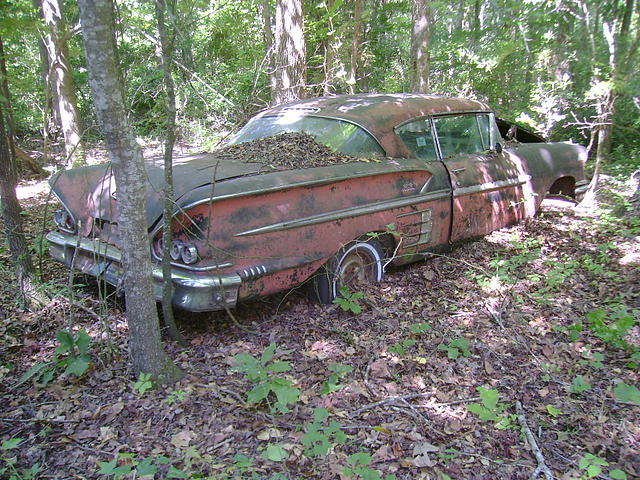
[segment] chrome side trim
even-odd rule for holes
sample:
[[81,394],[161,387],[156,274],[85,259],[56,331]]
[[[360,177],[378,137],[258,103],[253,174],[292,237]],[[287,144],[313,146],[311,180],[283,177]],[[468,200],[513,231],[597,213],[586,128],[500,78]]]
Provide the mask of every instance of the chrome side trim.
[[453,194],[454,198],[480,192],[489,191],[507,187],[522,185],[530,181],[531,177],[530,175],[520,175],[516,178],[502,180],[495,182],[488,182],[478,185],[476,185],[455,189]]
[[[293,183],[281,184],[255,190],[249,190],[225,194],[211,198],[205,198],[179,207],[179,211],[185,211],[196,206],[210,202],[214,202],[241,197],[246,197],[254,195],[269,193],[292,189],[300,187],[307,187],[317,185],[332,184],[336,182],[344,181],[357,178],[368,177],[391,174],[396,173],[392,170],[373,173],[369,172],[364,172],[356,174],[351,173],[340,176],[325,178],[319,178]],[[415,167],[398,169],[403,172],[425,172],[430,174],[429,169],[417,166]],[[359,162],[355,162],[348,165],[352,165]],[[325,167],[316,167],[319,168],[327,168]]]
[[442,189],[426,194],[419,194],[362,206],[346,208],[303,218],[273,224],[238,233],[234,235],[236,237],[247,236],[265,233],[269,233],[339,220],[352,217],[375,213],[387,210],[444,198],[449,198],[450,194],[450,189]]

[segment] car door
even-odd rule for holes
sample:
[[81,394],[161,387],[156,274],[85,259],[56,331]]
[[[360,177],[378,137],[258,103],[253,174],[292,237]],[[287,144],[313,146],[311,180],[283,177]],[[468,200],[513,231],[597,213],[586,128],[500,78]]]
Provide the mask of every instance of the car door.
[[525,215],[524,187],[527,181],[517,157],[503,151],[493,115],[489,113],[471,113],[467,114],[434,116],[432,120],[438,153],[449,174],[453,193],[452,202],[452,219],[450,240],[454,241],[476,236],[484,235],[492,231],[517,222]]

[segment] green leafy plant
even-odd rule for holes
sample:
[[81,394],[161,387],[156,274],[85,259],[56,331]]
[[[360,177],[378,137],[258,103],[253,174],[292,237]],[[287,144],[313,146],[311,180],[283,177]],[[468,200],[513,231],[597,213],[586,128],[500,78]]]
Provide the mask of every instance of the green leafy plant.
[[343,286],[339,288],[339,296],[334,299],[332,303],[339,305],[343,311],[350,311],[355,314],[358,314],[362,312],[362,308],[359,302],[364,297],[364,293],[360,292],[351,292],[348,286]]
[[415,345],[416,341],[411,339],[406,339],[401,342],[398,342],[388,348],[389,352],[398,354],[398,355],[402,356],[406,354],[408,349]]
[[289,454],[283,447],[282,445],[277,445],[269,444],[264,451],[262,456],[266,459],[271,461],[278,462],[284,461],[288,458]]
[[305,426],[305,433],[302,439],[302,444],[307,447],[305,454],[309,456],[319,457],[323,457],[327,455],[331,447],[337,444],[344,444],[348,436],[341,430],[342,425],[336,421],[332,421],[327,424],[327,420],[329,416],[329,412],[323,408],[316,408],[314,412],[314,422]]
[[640,390],[636,387],[632,385],[628,385],[624,382],[620,382],[615,386],[614,390],[614,394],[618,400],[623,401],[621,402],[631,403],[636,405],[640,405]]
[[626,312],[620,311],[614,314],[613,322],[608,313],[601,309],[587,313],[586,317],[588,322],[589,328],[593,334],[607,344],[613,347],[627,350],[632,349],[624,337],[635,324],[635,319],[630,315],[626,314]]
[[483,387],[477,387],[476,389],[479,393],[482,404],[473,403],[469,404],[467,408],[469,412],[477,414],[482,421],[491,421],[495,422],[497,428],[502,429],[510,428],[515,416],[516,415],[502,415],[502,413],[505,409],[506,405],[499,403],[499,391],[492,389],[487,389]]
[[97,462],[100,468],[97,473],[105,476],[110,477],[114,480],[121,480],[130,475],[134,478],[148,476],[152,476],[159,472],[162,467],[168,465],[166,468],[166,473],[162,478],[171,479],[189,478],[187,474],[181,470],[170,464],[170,460],[164,456],[139,458],[136,453],[119,453],[111,462]]
[[469,341],[464,338],[451,339],[447,344],[441,343],[443,344],[438,345],[437,349],[442,351],[446,351],[448,359],[457,359],[461,355],[465,357],[471,356],[471,353],[469,349]]
[[140,372],[137,380],[134,384],[133,389],[139,396],[143,396],[147,391],[152,389],[154,385],[153,384],[152,375],[149,373]]
[[591,389],[593,387],[581,376],[576,376],[573,380],[571,386],[571,392],[578,394],[582,393]]
[[431,329],[431,327],[428,323],[424,322],[420,322],[422,323],[417,323],[409,325],[410,332],[414,335],[418,335],[427,331]]
[[[248,354],[239,354],[233,357],[236,363],[234,370],[244,373],[250,381],[256,385],[247,393],[247,402],[256,404],[266,401],[271,404],[271,410],[283,413],[290,412],[288,405],[297,402],[300,391],[292,386],[293,382],[275,374],[289,371],[291,367],[289,362],[281,361],[272,361],[277,348],[276,344],[272,343],[264,351],[259,360]],[[272,403],[271,394],[275,397],[276,401]]]
[[66,330],[61,330],[56,335],[59,345],[54,352],[51,360],[47,362],[40,362],[31,367],[19,380],[16,386],[18,386],[32,378],[41,386],[46,386],[54,377],[57,374],[64,369],[64,373],[73,375],[79,377],[83,375],[89,367],[91,360],[89,353],[91,338],[85,330],[80,330],[74,335]]
[[[370,467],[372,460],[372,456],[365,452],[359,452],[349,456],[347,459],[348,466],[343,468],[342,472],[344,476],[359,478],[363,480],[382,480],[382,474],[377,470]],[[392,480],[396,478],[395,474],[384,476],[385,480]]]
[[331,364],[328,368],[332,373],[330,374],[328,379],[324,382],[323,387],[320,391],[320,394],[327,394],[335,392],[341,389],[342,387],[339,382],[349,373],[353,372],[353,367],[349,365],[337,364]]
[[171,405],[175,403],[180,403],[184,401],[188,394],[188,392],[184,390],[174,390],[168,393],[170,394],[163,401],[169,405]]
[[[579,461],[579,468],[585,471],[581,478],[584,479],[591,479],[600,476],[603,472],[603,467],[608,467],[609,463],[603,459],[590,453],[586,453]],[[609,477],[615,480],[626,480],[627,476],[625,472],[619,469],[615,469],[608,472]]]
[[605,358],[603,353],[587,351],[582,353],[583,359],[579,361],[579,365],[588,366],[595,368],[603,368],[604,366],[603,362]]
[[8,480],[31,480],[36,479],[38,474],[41,470],[40,464],[35,464],[30,467],[31,468],[19,470],[16,465],[17,463],[17,458],[11,453],[22,444],[23,440],[22,438],[14,437],[3,441],[0,445],[0,478],[5,478]]

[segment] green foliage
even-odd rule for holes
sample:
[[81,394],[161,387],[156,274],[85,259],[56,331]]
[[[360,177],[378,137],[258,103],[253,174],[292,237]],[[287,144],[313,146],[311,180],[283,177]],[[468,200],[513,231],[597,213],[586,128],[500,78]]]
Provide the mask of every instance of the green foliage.
[[325,457],[333,445],[344,444],[347,439],[346,435],[341,429],[342,425],[336,421],[327,422],[330,413],[324,408],[316,408],[314,412],[314,422],[310,423],[305,426],[305,433],[302,439],[302,443],[306,448],[305,455],[316,457]]
[[52,359],[50,361],[37,363],[28,370],[19,380],[16,386],[18,386],[30,379],[33,378],[39,386],[45,386],[58,374],[64,369],[63,373],[80,377],[85,373],[91,362],[91,358],[89,354],[91,339],[85,330],[80,330],[74,335],[66,330],[61,330],[56,335],[59,345],[54,352]]
[[169,393],[169,394],[164,400],[168,405],[172,405],[175,403],[179,403],[183,402],[186,398],[188,394],[188,392],[184,390],[174,390]]
[[[292,386],[293,382],[275,374],[289,371],[291,367],[288,361],[272,361],[277,348],[276,344],[272,343],[264,351],[259,360],[248,354],[239,354],[233,357],[236,363],[234,370],[244,373],[254,386],[247,394],[247,401],[252,404],[258,404],[265,401],[271,404],[271,411],[285,413],[289,411],[288,405],[297,402],[300,391]],[[274,395],[277,401],[273,402],[270,395]]]
[[628,343],[624,337],[635,324],[636,322],[633,317],[625,312],[621,311],[614,313],[612,317],[605,311],[601,309],[588,313],[586,316],[588,322],[589,328],[593,334],[607,344],[615,348],[622,349],[629,349],[633,348]]
[[576,376],[573,380],[571,386],[571,392],[578,394],[583,393],[591,389],[593,387],[581,376]]
[[[603,474],[603,467],[608,467],[610,464],[605,460],[597,456],[587,452],[579,461],[579,468],[585,471],[581,478],[584,479],[589,479],[597,477]],[[626,480],[627,478],[626,473],[618,469],[608,471],[609,477],[616,480]]]
[[36,463],[27,469],[18,469],[17,464],[17,457],[13,455],[13,451],[17,449],[22,444],[23,438],[13,437],[7,440],[4,440],[0,446],[0,478],[5,478],[8,480],[32,480],[38,478],[38,474],[42,469],[39,464]]
[[353,367],[349,365],[335,364],[331,364],[328,370],[332,372],[327,380],[323,385],[323,387],[320,392],[320,394],[327,394],[335,392],[341,389],[342,385],[339,384],[340,380],[353,371]]
[[398,342],[388,348],[389,352],[398,354],[398,355],[402,356],[406,354],[408,349],[415,345],[416,341],[412,339],[406,339],[401,342]]
[[495,423],[496,428],[501,429],[510,428],[515,417],[515,415],[502,415],[502,413],[506,407],[504,404],[499,403],[499,391],[492,389],[487,389],[483,387],[477,387],[476,390],[480,393],[481,404],[473,403],[468,405],[467,410],[472,413],[478,415],[480,420],[485,421],[491,421]]
[[163,478],[169,479],[188,478],[188,475],[181,470],[170,464],[170,460],[166,456],[148,457],[139,457],[134,453],[119,453],[111,462],[98,462],[99,469],[98,474],[110,477],[114,480],[121,480],[131,475],[135,478],[154,475],[162,469],[166,471]]
[[263,453],[263,457],[268,460],[276,462],[280,462],[286,460],[289,455],[287,451],[280,445],[275,445],[269,444]]
[[614,393],[617,399],[623,402],[635,404],[640,406],[640,390],[636,387],[632,385],[628,385],[623,382],[618,383],[614,389]]
[[418,323],[412,324],[408,327],[413,335],[418,335],[427,331],[431,329],[431,327],[428,323],[424,322],[420,322],[422,323]]
[[360,305],[359,300],[363,298],[364,294],[361,292],[352,292],[347,286],[343,286],[339,288],[339,296],[334,299],[333,303],[339,305],[343,311],[350,311],[355,314],[358,314],[362,312],[362,308]]
[[148,373],[140,372],[137,380],[134,384],[133,389],[139,396],[143,396],[146,392],[154,387],[152,376],[152,374]]
[[[365,452],[359,452],[349,456],[347,459],[348,466],[344,467],[342,471],[343,475],[350,478],[352,477],[364,480],[382,480],[382,474],[378,471],[370,467],[372,460],[372,456]],[[386,480],[392,480],[396,478],[396,475],[388,475],[383,478]]]
[[471,356],[471,353],[469,349],[469,341],[464,338],[451,339],[447,344],[439,344],[437,348],[439,350],[447,352],[447,357],[450,359],[457,359],[461,355],[465,357]]

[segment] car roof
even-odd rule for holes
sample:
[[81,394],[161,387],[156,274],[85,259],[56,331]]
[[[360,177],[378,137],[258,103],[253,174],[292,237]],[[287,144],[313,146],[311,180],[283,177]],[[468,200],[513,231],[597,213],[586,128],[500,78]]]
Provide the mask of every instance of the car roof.
[[329,97],[321,97],[301,100],[273,107],[262,112],[260,116],[282,115],[292,111],[303,115],[327,117],[340,119],[357,124],[371,133],[381,144],[390,156],[406,156],[407,152],[404,146],[398,144],[393,128],[413,118],[429,115],[470,112],[492,111],[487,105],[478,101],[464,98],[433,95],[402,93],[395,94],[371,94],[341,95]]

